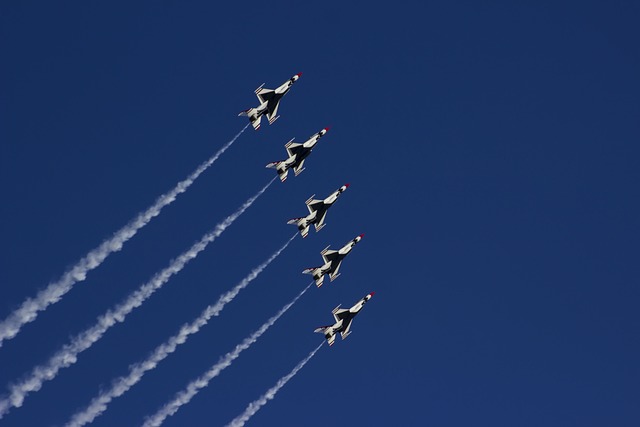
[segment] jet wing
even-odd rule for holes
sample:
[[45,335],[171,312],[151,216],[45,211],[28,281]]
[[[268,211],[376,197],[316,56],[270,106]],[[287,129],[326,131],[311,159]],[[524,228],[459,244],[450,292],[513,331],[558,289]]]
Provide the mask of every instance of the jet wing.
[[289,157],[292,157],[296,156],[302,151],[301,148],[304,145],[300,143],[293,143],[293,137],[285,146],[287,152]]
[[316,232],[323,228],[324,226],[324,222],[328,211],[326,210],[322,211],[318,211],[321,212],[320,215],[315,224],[315,228]]
[[339,257],[338,251],[334,250],[326,250],[321,253],[321,254],[325,263],[331,263]]
[[306,202],[306,204],[308,209],[311,214],[318,210],[324,205],[324,201],[311,198]]
[[283,147],[287,149],[287,154],[289,154],[289,157],[292,157],[300,155],[305,150],[302,144],[296,143],[298,142],[293,142],[293,138]]
[[351,333],[350,330],[350,329],[352,322],[353,317],[350,317],[343,322],[343,329],[341,332],[341,337],[343,340]]
[[339,271],[342,261],[341,259],[340,261],[332,263],[330,268],[327,272],[328,275],[329,273],[330,279],[331,281],[335,280],[339,275]]
[[280,101],[279,100],[272,100],[268,102],[266,115],[270,123],[273,123],[277,118],[277,113]]
[[302,159],[293,169],[296,176],[300,174],[304,169],[304,159]]
[[[339,309],[339,305],[337,308],[332,311],[336,323],[342,320],[346,321],[349,317],[349,309]],[[343,324],[344,326],[344,321]]]
[[275,90],[271,89],[267,89],[261,87],[261,88],[257,89],[255,92],[261,104],[267,102],[268,102],[275,97]]

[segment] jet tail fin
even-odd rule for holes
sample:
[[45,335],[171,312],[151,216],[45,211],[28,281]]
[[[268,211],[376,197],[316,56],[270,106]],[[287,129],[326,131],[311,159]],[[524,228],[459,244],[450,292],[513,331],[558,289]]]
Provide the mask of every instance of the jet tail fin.
[[319,267],[313,267],[311,268],[307,268],[302,271],[303,274],[314,274],[314,270],[315,271],[319,269]]
[[276,161],[274,162],[269,163],[264,167],[268,168],[277,169],[278,165],[283,161]]

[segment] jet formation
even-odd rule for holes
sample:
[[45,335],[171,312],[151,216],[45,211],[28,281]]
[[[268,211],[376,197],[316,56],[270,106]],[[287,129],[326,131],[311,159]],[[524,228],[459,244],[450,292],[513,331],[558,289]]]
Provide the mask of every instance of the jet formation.
[[[269,124],[273,124],[279,117],[278,110],[281,99],[287,94],[293,85],[303,73],[298,73],[275,89],[263,89],[264,84],[256,89],[255,93],[260,103],[257,107],[242,111],[239,115],[248,117],[254,129],[259,130],[262,116],[266,114]],[[304,143],[296,143],[293,138],[285,144],[287,155],[286,159],[269,163],[265,167],[274,169],[282,182],[286,181],[290,168],[297,177],[304,169],[305,161],[322,137],[328,132],[330,128],[326,127],[312,135]],[[287,224],[296,225],[302,237],[306,239],[313,224],[317,233],[325,226],[325,220],[328,210],[350,185],[344,184],[324,199],[314,199],[315,194],[308,199],[305,203],[309,212],[307,216],[290,219]],[[312,275],[318,289],[323,285],[325,275],[329,275],[330,281],[334,280],[340,275],[339,271],[343,260],[350,253],[354,246],[362,240],[364,234],[360,234],[338,250],[330,250],[330,245],[320,252],[325,264],[320,266],[304,269],[303,273]],[[375,293],[371,292],[364,297],[349,309],[340,309],[340,305],[333,310],[335,324],[316,328],[315,332],[323,333],[329,345],[333,345],[338,332],[344,340],[350,333],[350,328],[352,320]]]

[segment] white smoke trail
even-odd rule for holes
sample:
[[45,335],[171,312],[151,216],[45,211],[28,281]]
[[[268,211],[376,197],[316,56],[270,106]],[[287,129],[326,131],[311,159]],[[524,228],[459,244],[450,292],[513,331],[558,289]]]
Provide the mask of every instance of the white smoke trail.
[[175,351],[178,346],[186,342],[189,336],[198,332],[214,316],[218,316],[226,304],[231,301],[234,297],[261,273],[268,265],[284,251],[297,235],[296,233],[279,249],[264,262],[250,272],[247,276],[228,292],[222,295],[214,305],[210,305],[202,312],[200,316],[190,323],[182,326],[178,333],[156,348],[147,359],[134,365],[130,366],[129,375],[121,377],[113,381],[110,389],[102,392],[90,402],[88,406],[80,412],[75,413],[66,425],[68,427],[79,427],[91,422],[105,411],[108,405],[113,399],[122,395],[142,379],[146,372],[155,368],[162,360]]
[[35,297],[26,299],[23,303],[4,320],[0,324],[0,347],[2,347],[3,341],[14,338],[25,324],[35,320],[39,312],[45,310],[48,306],[57,302],[67,293],[71,290],[74,284],[85,279],[88,272],[98,267],[110,254],[121,250],[124,243],[131,239],[137,232],[159,214],[163,208],[173,202],[178,195],[186,191],[200,175],[212,165],[237,139],[246,130],[247,125],[209,159],[202,164],[184,180],[180,182],[170,191],[160,196],[151,207],[140,213],[131,221],[98,246],[89,252],[59,279],[38,292]]
[[315,349],[293,369],[290,373],[283,377],[270,389],[258,399],[250,403],[242,414],[230,422],[226,427],[241,427],[263,406],[270,400],[272,400],[280,389],[303,368],[306,363],[311,359],[322,346],[325,343],[323,342]]
[[176,413],[180,407],[188,403],[199,391],[207,386],[211,380],[227,367],[239,356],[242,351],[247,349],[260,338],[260,336],[280,318],[310,287],[314,283],[312,282],[295,297],[291,302],[286,305],[275,315],[266,322],[257,330],[252,334],[246,338],[230,352],[220,358],[220,360],[202,375],[187,385],[185,389],[176,394],[173,400],[162,406],[158,412],[151,416],[146,418],[143,427],[160,426],[166,418]]
[[153,276],[151,280],[140,287],[123,301],[99,317],[96,324],[76,336],[60,350],[52,356],[46,364],[35,367],[29,375],[18,383],[9,386],[9,395],[0,399],[0,419],[13,407],[18,407],[22,406],[24,399],[30,392],[37,391],[42,387],[43,382],[55,378],[59,370],[74,364],[77,360],[77,355],[88,348],[101,338],[106,331],[117,323],[123,322],[128,314],[139,306],[174,275],[180,271],[188,262],[194,258],[229,227],[246,209],[250,207],[261,194],[274,182],[277,177],[275,177],[257,193],[249,199],[235,212],[226,218],[187,251],[171,262],[169,266]]

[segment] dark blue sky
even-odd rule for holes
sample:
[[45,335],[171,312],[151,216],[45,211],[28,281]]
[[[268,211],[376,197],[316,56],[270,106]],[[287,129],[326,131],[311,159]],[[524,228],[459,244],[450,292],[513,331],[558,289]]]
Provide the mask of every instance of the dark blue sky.
[[274,88],[296,72],[305,73],[280,105],[281,118],[273,125],[247,131],[194,185],[65,297],[0,348],[0,391],[48,357],[240,206],[274,176],[264,165],[285,156],[283,144],[293,137],[301,141],[325,126],[333,126],[310,156],[303,174],[275,184],[216,241],[143,305],[54,379],[0,421],[7,426],[61,425],[98,392],[198,314],[279,248],[296,230],[285,220],[305,214],[304,201],[314,193],[322,198],[346,182],[352,185],[329,212],[325,229],[297,240],[220,314],[95,420],[96,426],[137,425],[290,301],[310,281],[300,270],[320,263],[319,251],[328,245],[340,246],[361,232],[367,235],[344,262],[338,281],[310,290],[262,338],[165,424],[169,426],[220,426],[232,420],[319,344],[322,337],[311,330],[331,321],[335,305],[350,306],[371,290],[377,293],[354,322],[352,336],[323,349],[251,420],[251,425],[323,426],[338,422],[351,425],[506,426],[637,426],[640,422],[639,262],[640,202],[640,100],[639,6],[631,2],[492,2],[452,2],[357,6],[338,2],[274,4],[195,2],[88,2],[4,4],[0,16],[0,174],[5,192],[1,206],[0,315],[2,319],[195,169],[247,124],[235,114],[256,104],[253,90],[262,83]]

